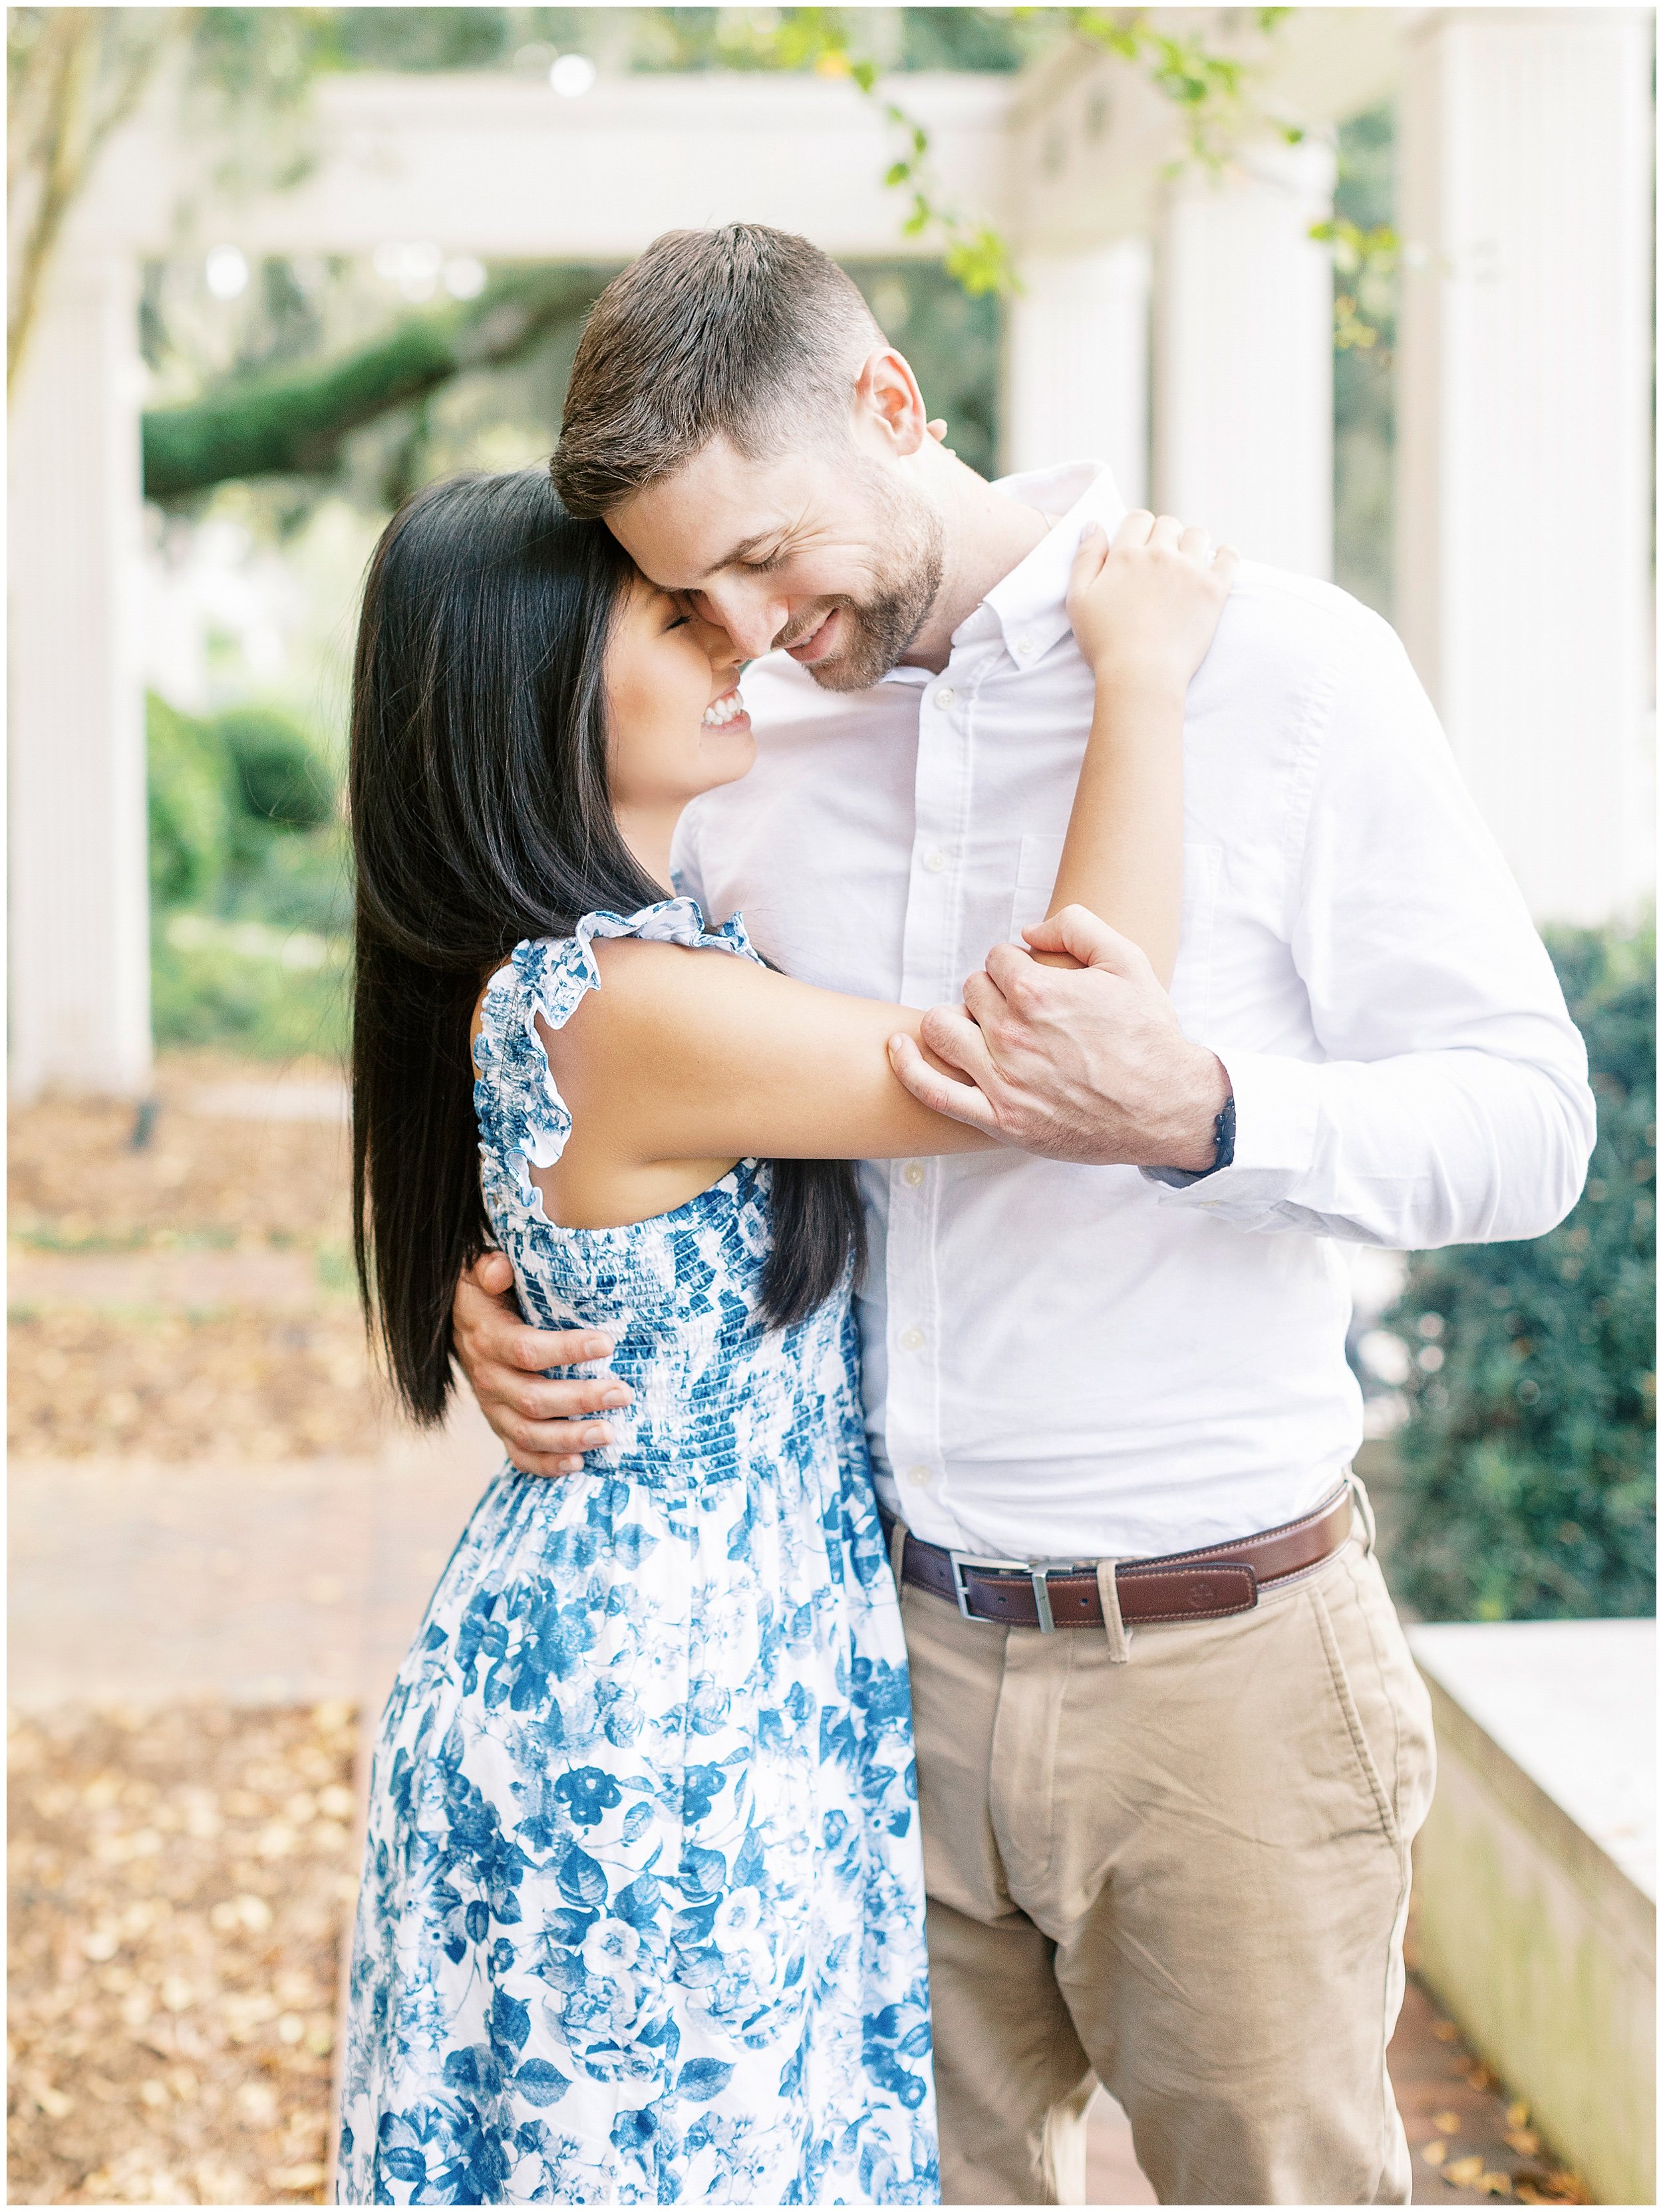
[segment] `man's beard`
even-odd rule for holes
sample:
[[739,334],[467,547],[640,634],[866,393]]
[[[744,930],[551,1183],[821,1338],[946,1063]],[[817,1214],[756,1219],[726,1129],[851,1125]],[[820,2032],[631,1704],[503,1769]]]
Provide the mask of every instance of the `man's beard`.
[[886,526],[874,540],[874,569],[886,584],[866,599],[844,597],[825,601],[825,613],[840,607],[845,613],[844,629],[850,641],[819,662],[808,664],[808,673],[820,687],[839,693],[868,689],[898,665],[917,636],[935,603],[944,570],[944,531],[939,514],[921,495],[902,494],[874,472],[874,481],[886,514]]

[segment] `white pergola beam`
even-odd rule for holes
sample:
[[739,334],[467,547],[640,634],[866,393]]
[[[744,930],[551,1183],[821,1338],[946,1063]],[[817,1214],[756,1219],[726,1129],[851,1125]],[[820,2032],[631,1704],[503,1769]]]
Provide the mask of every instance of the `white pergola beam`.
[[[846,81],[757,73],[604,78],[581,99],[561,99],[544,82],[475,75],[384,76],[364,73],[325,82],[315,93],[315,163],[300,185],[238,203],[215,198],[213,234],[250,254],[369,252],[386,242],[419,240],[493,258],[577,262],[628,259],[661,231],[749,219],[803,233],[838,258],[939,255],[939,241],[902,234],[907,204],[882,180],[903,142],[878,107]],[[1009,77],[918,73],[887,88],[931,133],[931,163],[945,198],[973,219],[1002,222],[1007,195],[1007,116],[1014,93]],[[162,125],[130,134],[101,179],[101,205],[116,235],[152,252],[168,247],[181,156]]]

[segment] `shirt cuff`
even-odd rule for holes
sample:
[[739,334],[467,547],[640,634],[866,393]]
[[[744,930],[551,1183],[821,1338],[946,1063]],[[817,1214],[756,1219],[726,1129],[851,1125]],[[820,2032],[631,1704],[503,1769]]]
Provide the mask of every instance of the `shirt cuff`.
[[1155,1168],[1142,1169],[1145,1179],[1162,1187],[1160,1202],[1216,1208],[1240,1206],[1256,1210],[1287,1199],[1314,1164],[1320,1106],[1322,1065],[1212,1046],[1230,1079],[1235,1108],[1234,1152],[1231,1164],[1215,1170],[1191,1171]]

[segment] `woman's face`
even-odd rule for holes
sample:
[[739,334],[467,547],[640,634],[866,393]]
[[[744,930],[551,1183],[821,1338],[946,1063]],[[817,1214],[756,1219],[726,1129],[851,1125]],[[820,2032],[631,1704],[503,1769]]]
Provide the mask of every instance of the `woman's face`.
[[755,740],[737,689],[741,658],[726,631],[684,610],[679,602],[637,575],[615,617],[605,666],[611,726],[609,774],[613,805],[619,809],[659,811],[744,775],[754,760]]

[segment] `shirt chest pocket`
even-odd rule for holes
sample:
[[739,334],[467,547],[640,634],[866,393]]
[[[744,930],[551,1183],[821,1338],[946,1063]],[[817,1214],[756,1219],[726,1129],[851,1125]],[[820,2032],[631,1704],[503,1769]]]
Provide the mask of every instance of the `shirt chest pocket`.
[[[1222,853],[1217,845],[1185,842],[1183,850],[1184,878],[1179,955],[1171,994],[1187,1035],[1197,1036],[1210,1020],[1212,1012],[1213,939]],[[1049,907],[1063,846],[1063,836],[1049,831],[1025,834],[1020,842],[1011,910],[1010,940],[1020,945],[1023,929],[1040,921]]]

